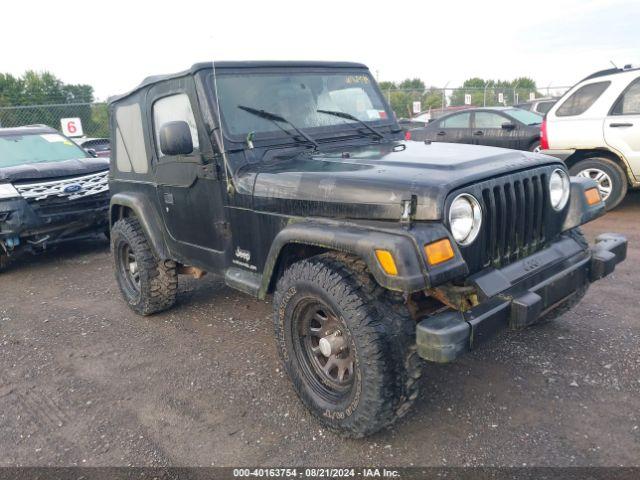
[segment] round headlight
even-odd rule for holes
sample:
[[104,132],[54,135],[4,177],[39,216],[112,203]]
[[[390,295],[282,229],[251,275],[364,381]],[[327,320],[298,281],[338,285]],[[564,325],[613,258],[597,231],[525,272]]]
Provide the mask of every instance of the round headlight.
[[482,221],[482,213],[480,205],[474,196],[467,194],[460,194],[455,198],[451,204],[449,212],[449,223],[452,235],[458,244],[463,245],[468,245],[472,243],[478,235]]
[[556,169],[552,173],[549,180],[549,188],[550,202],[553,208],[557,211],[562,210],[566,205],[570,195],[570,181],[567,173],[560,169]]

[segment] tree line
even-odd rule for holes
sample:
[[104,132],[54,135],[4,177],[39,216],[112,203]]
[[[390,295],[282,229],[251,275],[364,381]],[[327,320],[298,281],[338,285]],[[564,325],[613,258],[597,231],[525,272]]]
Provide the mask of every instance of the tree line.
[[[441,108],[445,106],[460,106],[465,105],[465,95],[471,95],[471,106],[483,106],[512,105],[517,102],[528,101],[530,92],[534,92],[536,97],[541,97],[535,81],[528,77],[519,77],[510,81],[486,79],[474,77],[464,81],[462,87],[450,89],[444,95],[442,89],[437,87],[426,87],[425,83],[419,78],[407,79],[400,82],[383,81],[379,82],[379,86],[398,118],[407,118],[413,116],[413,102],[420,101],[422,111]],[[500,97],[502,93],[502,103],[499,102]]]
[[0,72],[0,126],[8,127],[32,124],[44,124],[60,130],[60,119],[68,117],[80,117],[85,133],[90,136],[108,136],[107,105],[92,105],[94,101],[94,91],[92,85],[82,84],[66,84],[54,75],[48,72],[38,72],[30,70],[19,76]]

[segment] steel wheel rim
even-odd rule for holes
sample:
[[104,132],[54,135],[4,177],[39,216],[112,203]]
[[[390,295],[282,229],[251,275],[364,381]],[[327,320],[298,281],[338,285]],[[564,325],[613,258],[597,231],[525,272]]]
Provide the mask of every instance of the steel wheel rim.
[[[293,332],[294,351],[303,373],[311,387],[326,400],[335,401],[346,395],[350,392],[354,382],[355,356],[353,350],[350,334],[343,321],[323,302],[313,299],[301,303],[294,313]],[[337,348],[327,355],[327,341]],[[322,338],[325,349],[324,353],[321,344]]]
[[135,296],[139,295],[140,289],[140,278],[139,263],[133,251],[128,243],[124,243],[120,245],[118,255],[119,253],[119,263],[122,276],[124,278],[127,289]]
[[603,200],[606,201],[611,194],[613,189],[613,186],[611,178],[606,172],[600,169],[594,168],[590,168],[580,171],[577,175],[578,177],[589,178],[596,181],[598,185],[598,189]]

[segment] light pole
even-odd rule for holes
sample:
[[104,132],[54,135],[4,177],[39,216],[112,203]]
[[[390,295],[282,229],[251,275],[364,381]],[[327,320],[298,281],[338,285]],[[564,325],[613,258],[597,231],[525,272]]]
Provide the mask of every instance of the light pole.
[[442,96],[442,106],[441,111],[442,109],[443,113],[446,106],[446,89],[450,81],[448,81],[445,85],[443,89]]

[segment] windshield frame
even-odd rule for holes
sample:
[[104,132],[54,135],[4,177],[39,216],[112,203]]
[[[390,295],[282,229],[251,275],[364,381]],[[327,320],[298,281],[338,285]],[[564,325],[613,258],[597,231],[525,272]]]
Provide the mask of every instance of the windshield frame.
[[[381,133],[387,133],[384,128],[389,126],[393,130],[400,130],[393,112],[375,80],[368,69],[339,67],[286,67],[266,67],[244,68],[223,67],[214,69],[217,79],[224,75],[234,75],[241,74],[245,75],[276,74],[343,74],[366,75],[370,80],[370,84],[374,91],[378,95],[388,118],[365,122],[378,129],[383,129]],[[354,121],[344,121],[330,126],[308,127],[299,127],[314,139],[322,141],[333,138],[338,139],[343,137],[356,135],[363,136],[372,134],[357,133],[365,129],[364,126]],[[253,141],[267,144],[275,142],[279,144],[289,144],[294,143],[290,136],[274,126],[274,130],[266,132],[256,132],[253,137]],[[239,143],[246,144],[246,134],[232,134],[225,119],[224,112],[220,109],[221,130],[225,139],[233,143]],[[217,111],[218,107],[214,88],[213,71],[209,71],[203,78],[206,89],[212,100],[213,108]],[[283,127],[295,134],[295,130],[289,126],[283,124]],[[216,124],[219,118],[216,114]]]
[[12,132],[4,134],[0,134],[0,140],[15,137],[41,136],[54,135],[61,138],[64,143],[74,148],[78,151],[78,155],[70,158],[58,159],[54,160],[48,159],[43,159],[36,161],[24,161],[20,163],[16,163],[7,165],[3,165],[0,158],[0,169],[34,164],[49,163],[53,164],[72,160],[92,158],[87,151],[78,145],[71,139],[57,131],[21,131],[17,130]]

